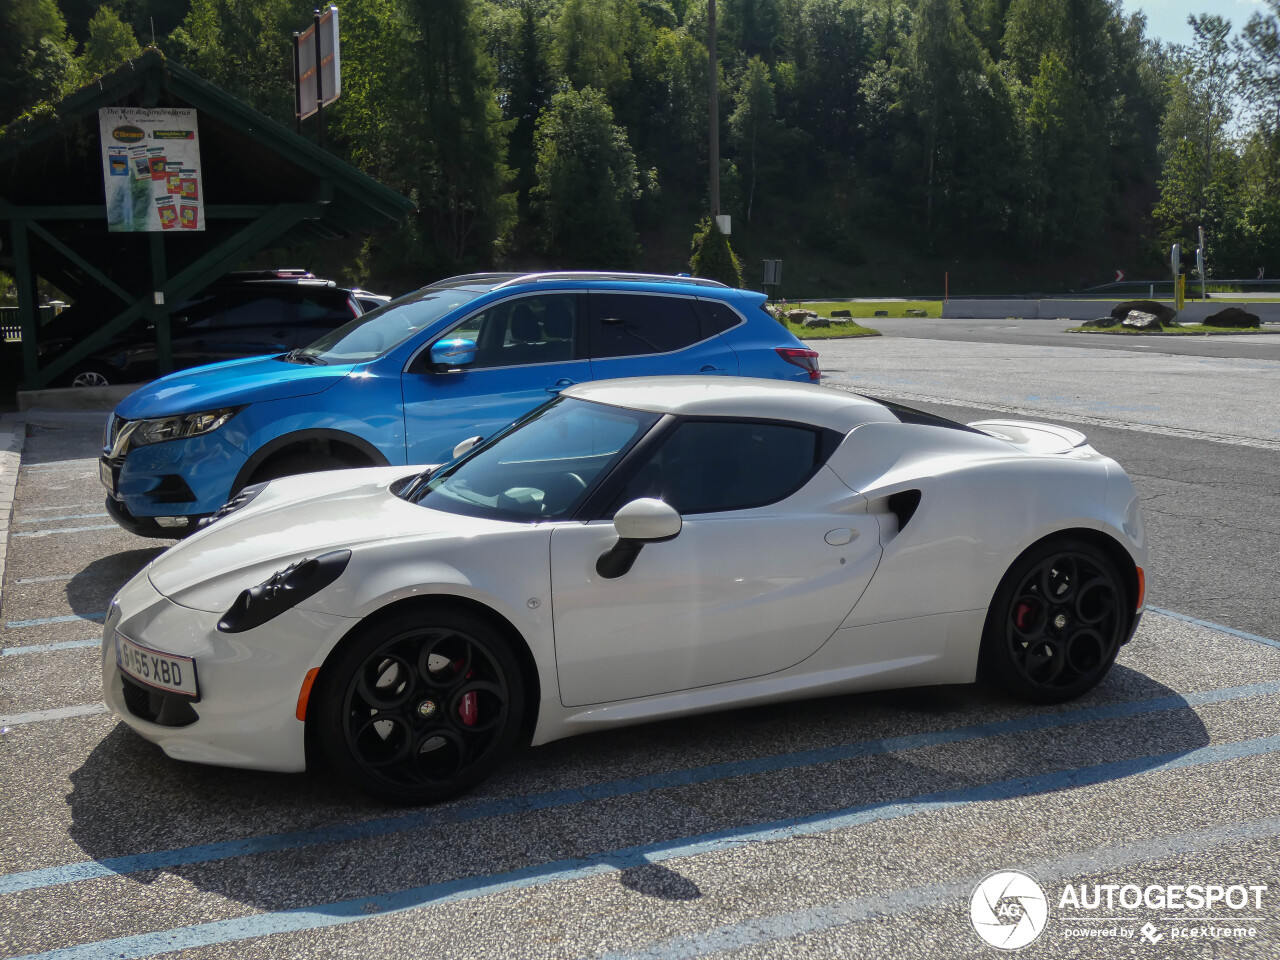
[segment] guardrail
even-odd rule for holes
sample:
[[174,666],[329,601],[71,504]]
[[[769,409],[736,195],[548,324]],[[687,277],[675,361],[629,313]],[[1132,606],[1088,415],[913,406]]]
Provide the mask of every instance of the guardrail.
[[[943,304],[942,317],[962,319],[1057,319],[1083,321],[1108,315],[1111,309],[1124,300],[959,300],[953,299]],[[1199,321],[1227,307],[1239,307],[1257,315],[1263,322],[1280,323],[1280,302],[1212,301],[1187,302],[1177,316],[1182,321]]]

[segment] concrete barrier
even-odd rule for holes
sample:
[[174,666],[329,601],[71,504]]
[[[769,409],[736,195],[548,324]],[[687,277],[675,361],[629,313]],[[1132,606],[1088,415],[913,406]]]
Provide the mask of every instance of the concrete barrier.
[[[942,317],[960,319],[1059,319],[1076,323],[1108,315],[1121,300],[1091,300],[1047,299],[1041,300],[952,300],[943,304]],[[1177,318],[1185,322],[1202,322],[1205,318],[1230,306],[1237,306],[1257,315],[1263,323],[1280,323],[1280,302],[1255,303],[1210,300],[1187,302]]]
[[1006,300],[951,300],[943,303],[942,318],[985,319],[999,319],[1014,318],[1033,319],[1038,317],[1038,301],[1032,300],[1010,299]]
[[122,400],[143,384],[126,384],[100,387],[51,388],[16,392],[19,412],[34,409],[51,410],[95,410],[110,411]]

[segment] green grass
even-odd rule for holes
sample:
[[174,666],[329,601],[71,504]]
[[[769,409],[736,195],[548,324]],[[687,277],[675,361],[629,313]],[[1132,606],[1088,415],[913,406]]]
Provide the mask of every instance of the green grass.
[[874,318],[876,310],[884,310],[889,318],[902,318],[907,316],[906,310],[923,310],[928,317],[940,318],[942,313],[942,302],[934,300],[887,300],[881,301],[841,302],[837,301],[805,301],[801,303],[789,302],[793,306],[813,311],[821,316],[830,317],[832,310],[839,309],[848,310],[851,317],[858,319]]
[[1079,327],[1069,328],[1066,332],[1094,334],[1105,334],[1127,336],[1173,336],[1218,335],[1267,334],[1280,334],[1280,330],[1271,330],[1255,328],[1224,328],[1198,324],[1171,328],[1156,332],[1135,330],[1118,326],[1110,328],[1087,328]]
[[785,325],[787,329],[800,339],[829,339],[874,336],[881,336],[880,331],[857,324],[842,324],[838,326],[806,328],[799,324],[795,324],[788,321]]

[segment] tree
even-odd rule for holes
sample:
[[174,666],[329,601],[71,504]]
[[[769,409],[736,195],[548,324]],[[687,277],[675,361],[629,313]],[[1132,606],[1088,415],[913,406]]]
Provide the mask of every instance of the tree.
[[1257,12],[1252,15],[1234,44],[1239,73],[1240,89],[1254,116],[1272,138],[1280,133],[1280,0],[1265,0],[1271,10],[1269,17]]
[[4,125],[37,103],[59,97],[73,76],[72,45],[66,35],[66,26],[55,0],[6,0],[0,6],[0,125]]
[[746,162],[748,179],[748,193],[746,205],[746,220],[751,222],[757,175],[757,152],[767,148],[774,125],[774,96],[767,66],[757,57],[752,57],[744,71],[735,95],[735,107],[729,119],[732,140]]
[[737,288],[742,287],[741,262],[732,249],[729,239],[709,218],[703,218],[697,225],[693,238],[690,265],[693,276],[715,280]]
[[122,22],[113,9],[103,4],[88,23],[88,35],[83,52],[77,63],[82,77],[89,78],[99,76],[125,61],[134,59],[141,53],[141,49],[130,26]]
[[590,87],[580,90],[569,90],[556,94],[537,126],[538,182],[534,190],[535,210],[541,218],[543,249],[568,265],[620,267],[632,264],[638,248],[629,204],[638,196],[636,162],[624,129],[614,124],[613,113],[603,93]]

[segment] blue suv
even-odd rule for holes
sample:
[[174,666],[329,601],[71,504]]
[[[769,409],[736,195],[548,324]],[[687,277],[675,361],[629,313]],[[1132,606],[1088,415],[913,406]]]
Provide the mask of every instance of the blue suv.
[[664,374],[722,374],[806,381],[820,379],[817,357],[763,309],[764,295],[690,277],[597,273],[470,275],[437,282],[354,319],[307,346],[279,355],[227,361],[172,374],[144,386],[121,402],[108,421],[100,467],[109,514],[123,527],[141,536],[182,537],[247,485],[297,473],[355,466],[437,463],[451,459],[453,447],[466,438],[489,435],[571,384],[597,379]]

